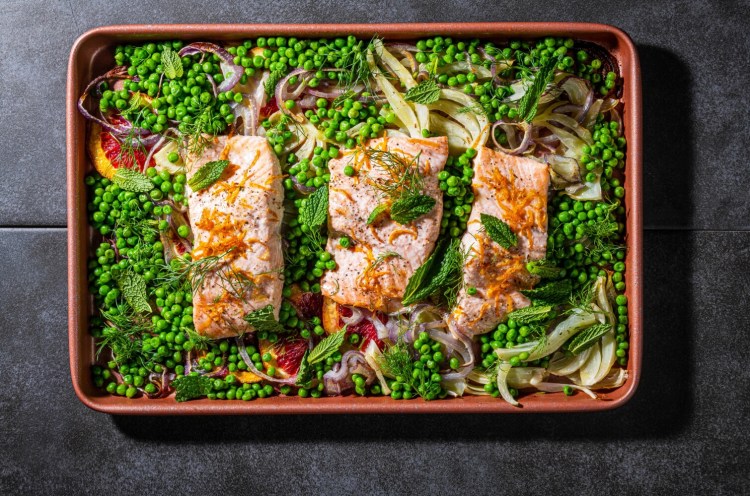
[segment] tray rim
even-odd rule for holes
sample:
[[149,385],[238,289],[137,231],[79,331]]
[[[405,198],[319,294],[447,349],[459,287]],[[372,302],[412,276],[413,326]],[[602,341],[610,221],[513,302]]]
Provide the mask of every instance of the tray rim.
[[[619,28],[606,24],[563,22],[499,22],[493,23],[302,24],[152,24],[103,26],[86,31],[74,42],[69,56],[66,98],[67,224],[68,272],[68,335],[71,378],[76,396],[87,407],[103,413],[133,415],[242,415],[265,414],[481,413],[552,413],[602,411],[620,407],[632,398],[640,381],[642,358],[642,286],[643,264],[642,231],[642,106],[640,65],[637,51],[631,38]],[[387,38],[412,38],[431,33],[458,37],[523,38],[557,35],[585,40],[605,36],[615,41],[618,49],[615,58],[626,67],[624,101],[626,111],[624,117],[628,146],[626,158],[626,226],[628,255],[626,276],[629,311],[630,354],[628,365],[629,378],[625,384],[611,393],[612,398],[598,401],[587,398],[535,394],[527,396],[520,409],[494,398],[470,397],[430,401],[396,401],[386,397],[368,398],[350,396],[317,399],[279,396],[250,402],[200,400],[178,403],[171,398],[160,400],[132,400],[122,397],[92,394],[86,390],[85,378],[81,371],[90,368],[90,356],[82,349],[81,341],[86,334],[88,292],[78,291],[86,286],[86,256],[88,247],[83,177],[78,177],[79,163],[86,160],[85,146],[80,146],[83,118],[78,112],[76,104],[81,86],[79,67],[81,52],[100,39],[113,41],[157,39],[177,37],[185,39],[235,39],[272,34],[314,38],[352,33],[361,35],[377,33]]]

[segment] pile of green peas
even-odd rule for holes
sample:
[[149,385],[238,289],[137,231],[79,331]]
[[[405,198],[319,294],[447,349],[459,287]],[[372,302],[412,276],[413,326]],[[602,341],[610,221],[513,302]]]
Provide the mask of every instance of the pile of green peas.
[[428,332],[420,332],[413,345],[418,358],[413,364],[412,377],[398,377],[386,380],[391,390],[391,399],[411,399],[417,396],[421,396],[426,400],[432,400],[445,397],[448,393],[442,388],[440,370],[446,366],[454,370],[458,369],[460,362],[456,357],[447,358],[444,353],[442,344],[430,338]]
[[611,193],[615,198],[622,199],[625,194],[625,190],[616,174],[617,170],[623,170],[625,166],[625,156],[626,138],[622,136],[619,124],[614,121],[600,121],[595,124],[592,136],[595,144],[583,146],[583,154],[580,161],[587,171],[586,181],[596,181],[596,171],[602,172],[602,187],[604,192]]
[[[394,123],[396,119],[395,113],[391,111],[390,105],[386,104],[379,106],[375,104],[367,104],[348,98],[344,100],[338,108],[333,108],[333,104],[324,98],[319,98],[316,103],[316,110],[306,110],[305,115],[312,124],[319,128],[327,140],[334,140],[347,148],[353,148],[367,139],[380,137],[386,125]],[[349,136],[349,131],[357,125],[361,125],[355,137]]]
[[[177,51],[184,45],[179,41],[158,43],[150,43],[140,46],[127,45],[117,47],[115,51],[115,60],[118,64],[127,66],[128,75],[134,78],[123,83],[123,89],[116,91],[104,89],[100,103],[100,108],[103,112],[110,109],[123,110],[128,109],[130,94],[137,92],[144,93],[150,97],[147,107],[150,111],[146,113],[146,119],[139,119],[138,126],[157,133],[164,131],[168,120],[177,120],[180,131],[188,133],[191,125],[200,122],[204,131],[214,134],[222,132],[235,119],[229,104],[233,101],[241,101],[242,95],[230,91],[214,96],[211,79],[218,85],[225,79],[220,66],[220,58],[213,54],[198,54],[182,57],[183,75],[174,79],[163,79],[164,69],[161,62],[162,54],[167,48]],[[248,75],[243,73],[241,82],[246,82]]]
[[472,165],[472,160],[477,154],[476,150],[470,148],[458,157],[450,156],[446,163],[445,169],[438,174],[439,186],[440,190],[444,192],[443,212],[440,235],[447,234],[455,239],[465,231],[468,219],[471,212],[474,196],[471,188],[471,184],[474,173]]

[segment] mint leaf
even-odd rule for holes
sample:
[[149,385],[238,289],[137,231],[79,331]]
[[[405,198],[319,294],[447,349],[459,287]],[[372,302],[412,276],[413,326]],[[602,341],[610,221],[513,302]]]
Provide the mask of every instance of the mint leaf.
[[124,298],[134,311],[141,313],[151,312],[151,307],[148,301],[145,281],[140,275],[133,272],[126,272],[117,281]]
[[166,47],[162,53],[161,61],[165,76],[170,79],[175,79],[183,76],[183,66],[181,58],[176,52],[172,51],[170,47]]
[[213,391],[213,381],[211,378],[204,376],[198,376],[187,375],[189,376],[180,377],[172,381],[171,384],[175,390],[175,400],[178,402],[183,402],[189,400],[206,396]]
[[437,262],[442,257],[441,248],[441,244],[430,256],[412,275],[409,280],[405,289],[402,304],[407,306],[428,297],[432,292],[432,288],[430,288],[430,281],[434,279],[439,269]]
[[370,225],[376,221],[377,221],[380,216],[388,210],[387,205],[383,204],[379,204],[381,205],[376,206],[373,210],[368,217],[367,221],[367,225]]
[[433,79],[428,79],[411,88],[408,89],[404,96],[405,100],[420,104],[427,105],[434,103],[439,99],[441,91]]
[[275,308],[270,304],[262,308],[253,311],[245,315],[244,319],[255,331],[262,332],[285,332],[284,328],[275,318],[273,313]]
[[401,197],[391,205],[390,214],[391,218],[398,223],[404,225],[430,212],[434,207],[436,203],[436,199],[424,194],[419,194]]
[[528,306],[508,313],[508,319],[511,319],[522,325],[546,321],[555,316],[555,312],[552,306],[546,305],[548,306]]
[[551,264],[545,260],[540,260],[538,261],[531,261],[526,264],[526,268],[531,274],[536,275],[544,279],[558,279],[563,270],[562,268]]
[[533,289],[525,290],[520,290],[523,295],[533,300],[535,304],[540,303],[546,305],[558,305],[566,303],[570,300],[572,289],[572,285],[569,279],[549,282]]
[[301,215],[303,223],[312,229],[320,227],[326,222],[328,213],[328,204],[329,200],[327,187],[319,187],[307,198],[304,210]]
[[434,295],[442,295],[447,302],[449,307],[452,307],[459,289],[463,283],[463,266],[467,255],[461,251],[460,240],[454,239],[449,243],[443,242],[423,265],[418,268],[409,280],[401,303],[406,306],[428,298]]
[[606,333],[611,330],[612,326],[606,323],[602,324],[600,323],[588,328],[585,330],[577,334],[569,344],[568,349],[572,354],[578,354],[592,346]]
[[126,168],[118,168],[115,173],[112,179],[113,183],[125,191],[140,193],[148,192],[152,190],[154,186],[150,179],[144,175],[134,170]]
[[187,183],[194,191],[199,191],[207,188],[217,181],[229,164],[229,160],[219,160],[208,162],[200,167]]
[[313,371],[309,363],[308,359],[310,353],[309,349],[305,351],[303,356],[296,376],[295,385],[305,388],[309,388],[311,385],[313,377]]
[[337,352],[343,343],[346,335],[346,326],[339,331],[328,336],[318,343],[309,354],[307,361],[309,365],[313,365],[327,359]]
[[517,237],[506,223],[494,216],[486,214],[480,214],[480,219],[485,231],[492,241],[497,243],[507,249],[517,245]]

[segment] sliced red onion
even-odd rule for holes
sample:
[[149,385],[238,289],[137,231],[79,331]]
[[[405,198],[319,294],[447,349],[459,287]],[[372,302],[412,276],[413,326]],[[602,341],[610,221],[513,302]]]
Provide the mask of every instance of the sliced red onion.
[[472,355],[470,349],[467,348],[466,345],[446,332],[436,329],[428,331],[428,333],[432,339],[444,345],[446,349],[445,356],[450,356],[456,353],[461,357],[463,361],[462,366],[471,365],[472,361]]
[[416,50],[416,46],[412,46],[405,44],[385,44],[386,48],[390,53],[397,52],[404,58],[408,60],[410,68],[408,67],[413,74],[417,72],[419,68],[419,64],[414,56],[411,52]]
[[216,97],[217,97],[219,93],[218,88],[215,82],[213,77],[209,74],[205,74],[207,79],[210,83],[212,88],[212,92],[215,98]]
[[164,254],[165,262],[169,263],[173,259],[178,258],[192,250],[190,243],[176,235],[176,233],[171,230],[160,232],[160,241],[162,242],[164,249]]
[[190,374],[192,370],[192,351],[188,350],[186,357],[184,369],[184,375],[186,376]]
[[87,86],[78,101],[77,107],[82,115],[87,119],[97,123],[105,130],[115,134],[124,134],[128,133],[130,129],[130,125],[114,125],[103,119],[94,116],[85,108],[85,102],[89,95],[91,90],[104,81],[112,79],[125,79],[132,80],[134,78],[128,74],[126,66],[119,66],[92,80]]
[[580,105],[573,104],[567,104],[556,107],[553,111],[553,113],[557,113],[564,114],[574,113],[576,118],[581,114],[582,108]]
[[317,99],[314,95],[310,94],[297,101],[297,104],[301,109],[306,110],[314,108],[317,108]]
[[622,119],[619,112],[616,108],[614,108],[609,111],[610,113],[610,119],[612,122],[616,122],[618,125],[618,129],[621,133],[622,131]]
[[117,239],[116,235],[111,239],[107,240],[108,242],[112,248],[115,254],[115,260],[119,259],[120,257],[119,250],[116,243]]
[[[170,226],[173,231],[178,234],[178,228],[184,225],[189,227],[189,223],[187,218],[181,211],[177,210],[173,210],[171,214],[168,215],[166,219]],[[186,240],[190,244],[192,244],[193,240],[192,230]],[[182,239],[186,239],[181,237],[180,237]]]
[[257,369],[246,350],[244,342],[241,338],[236,338],[236,344],[237,344],[239,353],[249,370],[257,376],[265,380],[279,384],[295,385],[296,381],[296,373],[294,376],[284,379],[277,378],[269,376]]
[[314,192],[316,188],[313,186],[307,186],[303,184],[297,179],[295,175],[291,175],[291,179],[295,189],[299,192],[306,195]]
[[416,77],[416,81],[419,82],[426,81],[424,80],[430,79],[430,75],[428,71],[424,70],[420,70],[417,75]]
[[[311,78],[314,72],[299,68],[292,71],[277,83],[274,93],[277,105],[279,109],[285,109],[284,104],[286,100],[297,98],[306,87],[306,79]],[[299,76],[298,86],[292,92],[288,92],[287,88],[290,79],[295,76]]]
[[472,372],[473,368],[472,366],[466,366],[462,367],[456,371],[450,372],[445,373],[441,375],[443,381],[453,381],[465,379],[468,375]]
[[334,368],[324,374],[323,379],[326,393],[330,395],[339,395],[354,387],[354,383],[351,379],[351,376],[356,373],[364,376],[368,385],[372,383],[376,377],[375,371],[369,366],[363,353],[356,350],[349,350],[344,354],[340,363],[335,365]]
[[[224,78],[222,82],[217,88],[217,92],[224,92],[233,88],[240,80],[244,72],[243,68],[233,62],[233,56],[223,48],[218,45],[207,42],[194,42],[182,48],[179,52],[179,56],[182,57],[199,53],[211,53],[217,55],[221,60],[220,64]],[[231,75],[227,74],[231,71]]]
[[150,164],[152,160],[153,155],[161,149],[163,145],[166,141],[166,137],[158,135],[153,135],[161,138],[149,149],[149,153],[146,157],[145,164]]
[[477,52],[486,60],[491,62],[495,62],[496,60],[495,58],[488,54],[484,47],[480,46],[478,47],[477,48]]
[[[512,155],[521,155],[527,150],[532,142],[531,139],[531,133],[532,125],[527,123],[507,123],[502,120],[494,122],[490,133],[493,141],[499,150]],[[495,129],[501,125],[505,131],[512,148],[505,148],[498,143],[495,137]],[[513,146],[515,139],[515,132],[508,132],[512,128],[517,127],[522,129],[524,134],[521,141],[517,146]]]
[[355,325],[359,323],[364,319],[364,315],[361,309],[354,307],[346,306],[352,313],[352,315],[348,317],[340,316],[343,323],[347,325]]
[[[389,339],[391,334],[388,327],[375,315],[374,315],[366,319],[371,322],[372,322],[377,332],[377,336],[379,340]],[[390,322],[390,318],[388,321]]]
[[153,399],[167,397],[172,391],[170,384],[175,377],[175,374],[169,373],[168,375],[166,369],[160,374],[154,373],[150,373],[148,377],[149,382],[156,384],[158,388],[155,393],[146,393],[144,389],[139,388],[148,398]]
[[228,367],[225,365],[221,367],[221,368],[206,374],[205,375],[206,377],[215,378],[224,378],[228,373]]

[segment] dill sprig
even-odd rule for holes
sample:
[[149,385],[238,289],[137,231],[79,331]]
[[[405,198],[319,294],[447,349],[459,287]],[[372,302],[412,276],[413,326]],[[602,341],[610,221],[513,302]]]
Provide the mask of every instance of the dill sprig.
[[167,266],[166,275],[162,279],[163,283],[181,285],[188,281],[193,291],[202,287],[206,277],[210,272],[215,271],[219,267],[223,260],[234,248],[231,248],[222,254],[204,257],[197,260],[193,260],[186,257],[180,257],[172,260]]
[[150,319],[134,312],[126,305],[122,304],[108,310],[101,310],[101,316],[107,326],[102,329],[101,337],[97,342],[96,358],[98,359],[102,351],[107,348],[111,350],[113,358],[117,363],[123,363],[131,359],[141,350],[140,339],[141,334],[150,330]]
[[410,159],[396,152],[368,148],[363,151],[367,157],[386,173],[386,178],[368,178],[373,187],[380,191],[386,196],[394,200],[406,196],[421,194],[424,188],[424,179],[419,167],[420,153]]
[[612,213],[619,207],[618,201],[613,203],[603,205],[606,210],[601,218],[597,219],[591,224],[584,224],[583,231],[587,247],[587,255],[592,256],[596,255],[600,256],[604,253],[608,251],[613,254],[623,249],[622,245],[613,242],[617,237],[619,233],[619,226]]
[[189,339],[192,343],[193,348],[199,350],[206,350],[212,342],[212,339],[206,336],[200,334],[191,327],[186,327],[185,330],[187,334]]
[[131,96],[128,108],[122,111],[121,115],[130,122],[131,125],[126,135],[119,139],[120,143],[120,150],[115,160],[120,163],[125,164],[132,168],[138,168],[137,153],[146,154],[147,150],[140,138],[141,125],[146,119],[148,115],[152,113],[149,106],[143,104],[143,99],[136,93]]
[[202,104],[199,108],[197,114],[190,122],[182,121],[178,127],[178,137],[172,138],[177,144],[179,149],[191,154],[198,156],[202,154],[205,149],[213,143],[220,129],[217,125],[222,119],[210,104]]
[[395,378],[399,378],[407,381],[412,379],[414,362],[410,351],[407,345],[403,341],[399,341],[391,346],[386,348],[383,352],[383,357],[379,364],[382,371],[386,374]]
[[342,70],[336,73],[339,86],[350,89],[359,84],[363,85],[367,91],[371,91],[371,81],[374,75],[367,59],[368,52],[372,52],[374,56],[378,56],[374,47],[377,37],[374,37],[368,42],[361,40],[352,46],[337,47],[335,43],[327,43],[328,52],[327,57],[329,62],[333,63],[334,67]]
[[592,312],[591,305],[595,297],[595,285],[593,281],[587,281],[571,295],[570,302],[571,310],[578,310],[582,312],[588,313]]
[[394,258],[403,259],[402,255],[394,251],[388,250],[378,254],[374,261],[365,269],[365,274],[373,270],[382,264],[387,260]]

